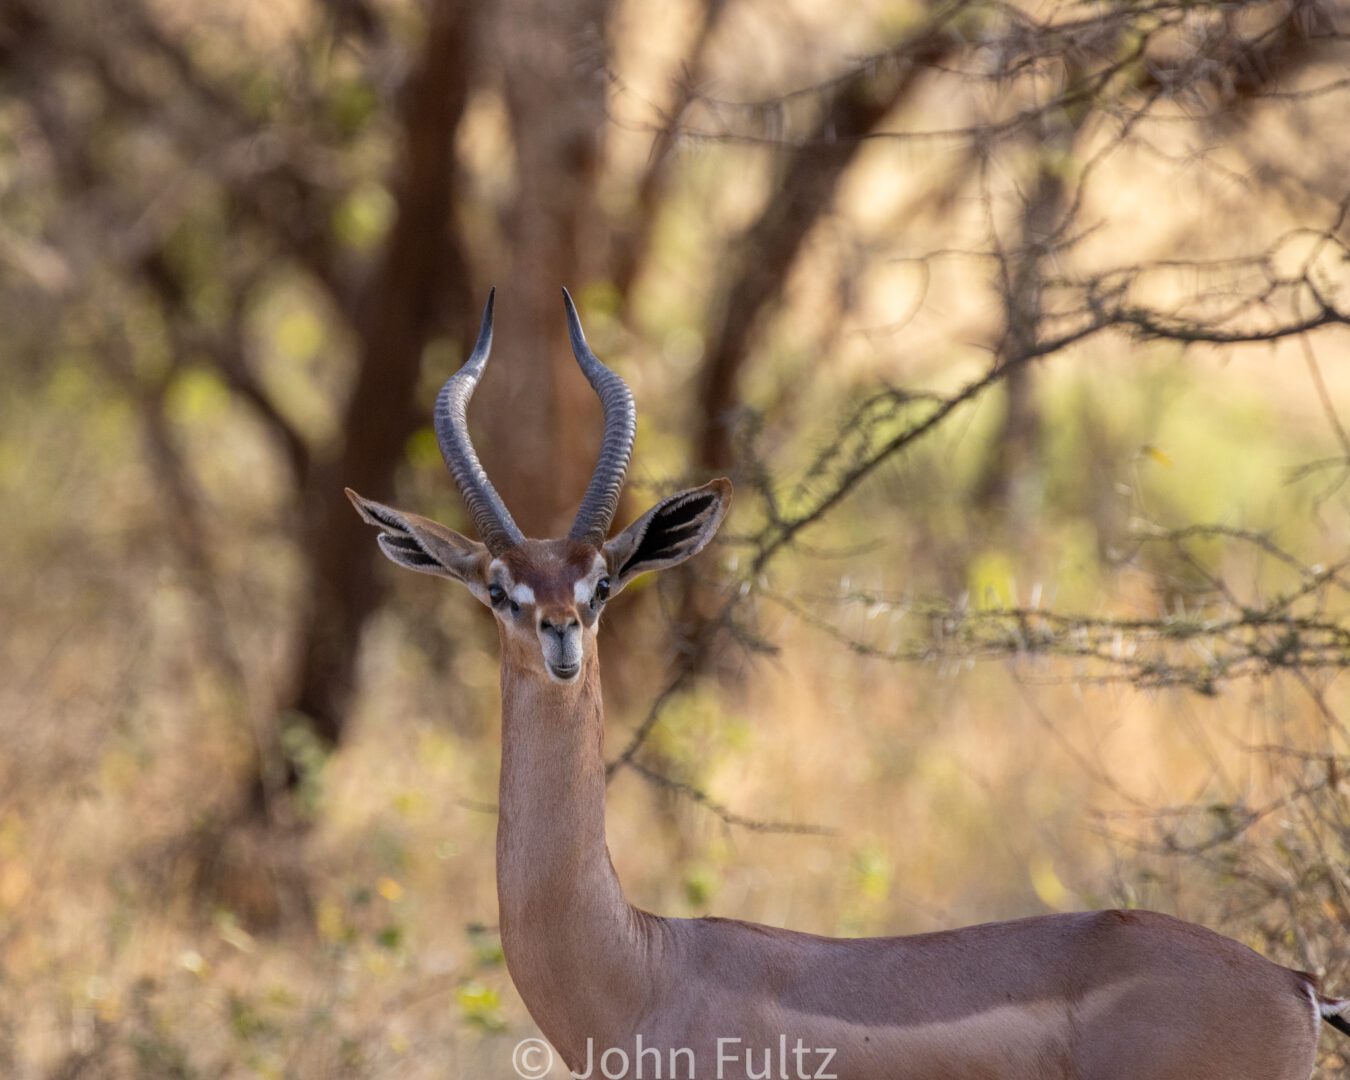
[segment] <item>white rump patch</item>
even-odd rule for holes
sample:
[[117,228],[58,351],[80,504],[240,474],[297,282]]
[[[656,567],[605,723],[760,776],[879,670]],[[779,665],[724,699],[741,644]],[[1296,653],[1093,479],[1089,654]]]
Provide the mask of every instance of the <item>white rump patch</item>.
[[525,584],[515,584],[510,591],[510,595],[513,601],[521,605],[531,605],[535,603],[536,597],[531,588]]
[[1335,1016],[1344,1017],[1350,1009],[1350,999],[1315,999],[1319,1013],[1323,1018]]

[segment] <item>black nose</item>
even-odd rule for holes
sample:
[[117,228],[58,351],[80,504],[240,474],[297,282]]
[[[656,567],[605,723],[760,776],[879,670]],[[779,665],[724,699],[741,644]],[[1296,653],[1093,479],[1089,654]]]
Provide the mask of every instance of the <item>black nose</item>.
[[550,632],[561,638],[565,637],[566,633],[570,630],[579,627],[579,620],[573,618],[562,623],[545,618],[541,620],[541,625],[545,631]]

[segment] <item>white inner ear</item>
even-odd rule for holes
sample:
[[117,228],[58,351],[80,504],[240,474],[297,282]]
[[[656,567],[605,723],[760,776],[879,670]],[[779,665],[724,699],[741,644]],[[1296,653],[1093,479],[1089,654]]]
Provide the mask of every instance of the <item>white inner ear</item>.
[[531,588],[525,584],[516,584],[511,589],[509,594],[514,602],[521,605],[531,605],[535,603],[536,597]]

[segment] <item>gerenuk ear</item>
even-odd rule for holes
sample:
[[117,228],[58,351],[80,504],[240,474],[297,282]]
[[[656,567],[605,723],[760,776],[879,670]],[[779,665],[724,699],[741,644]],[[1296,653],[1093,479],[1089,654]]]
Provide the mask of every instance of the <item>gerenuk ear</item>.
[[677,565],[701,551],[714,536],[729,508],[733,486],[728,479],[717,479],[701,487],[685,490],[662,501],[605,544],[603,552],[611,577],[611,594],[616,594],[639,574]]
[[396,510],[360,496],[350,489],[344,490],[364,521],[382,530],[377,539],[380,548],[389,559],[400,566],[414,571],[446,577],[464,583],[477,594],[485,592],[485,579],[490,557],[485,546],[429,519]]

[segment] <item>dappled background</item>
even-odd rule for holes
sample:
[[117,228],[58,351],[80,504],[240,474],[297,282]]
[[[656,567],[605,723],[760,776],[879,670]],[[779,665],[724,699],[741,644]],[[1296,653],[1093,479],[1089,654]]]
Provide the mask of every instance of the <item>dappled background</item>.
[[[627,592],[601,633],[609,717],[611,849],[633,901],[666,914],[727,914],[829,934],[901,933],[1094,905],[1151,906],[1208,924],[1349,993],[1350,539],[1350,9],[1340,0],[1100,3],[523,0],[0,0],[0,1075],[7,1077],[508,1077],[513,1043],[534,1031],[500,960],[493,869],[498,728],[496,640],[489,617],[460,591],[384,564],[342,487],[469,529],[428,423],[436,389],[466,354],[488,286],[498,286],[496,351],[470,415],[481,457],[526,532],[549,535],[568,523],[599,447],[599,408],[569,354],[558,286],[573,289],[594,348],[634,387],[641,420],[623,520],[675,487],[725,473],[738,491],[722,540],[689,569]],[[1339,1075],[1348,1047],[1327,1032],[1322,1076]]]

